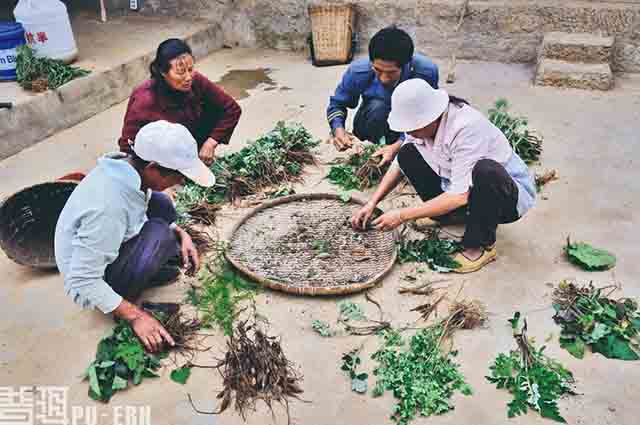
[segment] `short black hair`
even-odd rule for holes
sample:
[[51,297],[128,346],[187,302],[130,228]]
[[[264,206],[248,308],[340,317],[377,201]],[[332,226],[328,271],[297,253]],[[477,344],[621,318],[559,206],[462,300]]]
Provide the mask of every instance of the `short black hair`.
[[[132,161],[135,168],[139,170],[142,170],[152,163],[143,159],[138,156],[135,152],[131,152],[129,155]],[[154,162],[154,166],[158,169],[161,175],[165,176],[176,173],[181,174],[179,171],[164,167]]]
[[407,32],[393,25],[382,29],[375,34],[370,41],[369,46],[369,56],[372,63],[376,59],[396,62],[401,67],[410,62],[413,57],[414,51],[414,44],[411,38]]

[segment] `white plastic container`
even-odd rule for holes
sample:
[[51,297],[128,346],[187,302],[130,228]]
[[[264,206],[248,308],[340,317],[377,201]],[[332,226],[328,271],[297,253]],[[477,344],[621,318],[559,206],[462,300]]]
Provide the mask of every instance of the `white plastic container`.
[[68,64],[77,58],[78,52],[66,6],[60,0],[20,0],[13,12],[16,20],[25,27],[25,37],[28,44],[35,49],[37,55],[61,60]]

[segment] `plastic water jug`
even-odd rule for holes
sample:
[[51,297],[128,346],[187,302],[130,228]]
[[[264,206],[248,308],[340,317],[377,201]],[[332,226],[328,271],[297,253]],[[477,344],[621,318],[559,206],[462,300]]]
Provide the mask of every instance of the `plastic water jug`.
[[21,24],[13,22],[0,22],[0,81],[10,81],[16,79],[16,59],[17,55],[16,48],[21,45],[25,44],[24,30]]
[[67,9],[64,3],[58,0],[20,0],[14,10],[14,15],[17,21],[22,24],[25,30],[26,42],[35,50],[37,55],[61,60],[67,63],[72,62],[77,56],[78,51],[73,34]]

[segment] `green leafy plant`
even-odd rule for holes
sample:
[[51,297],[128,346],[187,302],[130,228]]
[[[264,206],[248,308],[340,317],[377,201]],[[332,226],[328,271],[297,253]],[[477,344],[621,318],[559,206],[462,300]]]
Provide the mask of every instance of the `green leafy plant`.
[[255,293],[256,286],[239,275],[228,263],[224,257],[224,246],[219,244],[217,254],[213,259],[210,264],[203,268],[198,276],[200,285],[189,298],[196,302],[195,306],[201,315],[201,323],[203,327],[219,326],[227,336],[233,333],[233,324],[239,313],[241,302],[252,299]]
[[357,304],[350,301],[343,301],[338,304],[339,314],[339,321],[347,322],[348,321],[363,321],[367,319],[362,307]]
[[145,378],[157,377],[156,370],[160,368],[160,360],[166,356],[166,352],[159,355],[147,353],[131,327],[126,321],[119,321],[111,335],[104,338],[99,342],[95,360],[89,365],[84,378],[89,380],[89,395],[92,399],[104,402],[108,402],[116,391],[127,389],[130,381],[135,385],[139,385]]
[[453,259],[452,255],[461,250],[461,245],[457,242],[440,238],[437,231],[430,231],[426,239],[401,241],[399,245],[398,259],[400,263],[415,262],[421,262],[426,263],[433,270],[441,272],[448,272],[460,266],[460,264]]
[[359,373],[357,370],[361,363],[361,359],[359,356],[359,349],[356,349],[344,354],[343,353],[341,369],[346,372],[351,380],[351,387],[352,391],[363,394],[367,392],[368,384],[368,373]]
[[28,45],[22,45],[17,48],[16,68],[17,80],[18,84],[25,89],[35,91],[44,91],[47,89],[56,89],[70,81],[77,78],[89,75],[90,71],[67,65],[60,61],[49,58],[36,56],[34,50]]
[[640,360],[640,313],[637,302],[628,298],[617,300],[610,299],[608,294],[603,294],[603,290],[610,289],[615,290],[615,287],[597,288],[592,284],[580,286],[568,281],[562,281],[553,291],[553,307],[556,312],[554,319],[562,328],[560,336],[560,345],[575,357],[582,359],[587,345],[594,352],[599,353],[608,358],[627,360]]
[[600,271],[609,269],[615,266],[616,262],[616,257],[606,250],[595,248],[588,244],[580,242],[576,243],[572,243],[568,237],[565,248],[565,252],[569,260],[583,269],[589,271]]
[[560,414],[557,402],[564,394],[574,394],[573,386],[574,382],[572,373],[565,368],[558,362],[544,355],[544,346],[538,349],[533,344],[527,337],[527,323],[520,324],[520,313],[516,312],[510,321],[518,348],[506,354],[502,353],[498,355],[494,362],[490,367],[491,375],[486,377],[488,381],[496,385],[498,389],[507,389],[514,397],[512,401],[508,403],[508,417],[524,414],[531,408],[539,412],[541,416],[565,423],[566,421]]
[[313,320],[312,323],[312,329],[318,333],[320,335],[324,337],[331,337],[335,335],[335,331],[331,329],[331,326],[327,323],[323,321],[319,320]]
[[302,124],[278,122],[273,130],[253,141],[239,151],[216,159],[211,168],[216,178],[216,185],[211,188],[201,188],[190,182],[176,195],[176,204],[182,220],[188,220],[192,210],[203,203],[214,204],[222,203],[226,200],[233,201],[239,197],[257,193],[264,189],[284,183],[300,182],[304,165],[315,163],[312,151],[319,143]]
[[382,334],[385,341],[382,347],[371,356],[380,364],[373,371],[377,379],[372,396],[380,396],[389,390],[399,401],[393,408],[392,419],[400,425],[406,425],[418,415],[427,416],[443,414],[454,408],[450,398],[456,390],[465,395],[470,395],[472,391],[452,359],[457,355],[457,351],[440,352],[440,342],[445,331],[442,323],[418,331],[411,339],[407,351],[403,351],[397,346],[402,342],[393,333]]
[[528,120],[523,117],[518,117],[514,116],[509,113],[509,103],[504,99],[498,99],[495,103],[493,108],[489,109],[488,114],[489,120],[499,129],[503,132],[513,149],[525,163],[529,164],[538,161],[542,150],[543,139],[533,131],[528,129]]
[[191,374],[191,366],[187,365],[180,368],[175,369],[170,373],[170,379],[175,382],[183,385],[185,385]]
[[380,145],[372,144],[368,144],[359,152],[354,153],[346,159],[332,165],[330,169],[327,177],[331,183],[339,186],[345,190],[364,190],[372,187],[378,184],[384,175],[389,166],[386,165],[381,167],[377,165],[379,161],[371,157],[380,147]]

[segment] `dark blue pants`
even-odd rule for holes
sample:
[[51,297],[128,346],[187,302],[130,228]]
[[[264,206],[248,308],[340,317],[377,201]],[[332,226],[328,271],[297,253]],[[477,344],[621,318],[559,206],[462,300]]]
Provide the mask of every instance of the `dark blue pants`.
[[381,138],[385,136],[386,144],[394,144],[401,134],[390,130],[387,120],[390,112],[390,107],[383,101],[379,99],[367,99],[359,108],[354,119],[354,128],[353,133],[359,139],[365,141],[367,140],[374,143],[379,143]]
[[121,246],[118,258],[105,269],[105,280],[116,292],[129,301],[135,301],[144,289],[154,286],[154,279],[169,260],[177,257],[179,253],[179,246],[175,231],[169,227],[177,218],[176,210],[170,198],[165,194],[158,192],[154,192],[149,203],[147,213],[148,220],[143,226],[139,234],[126,242]]

